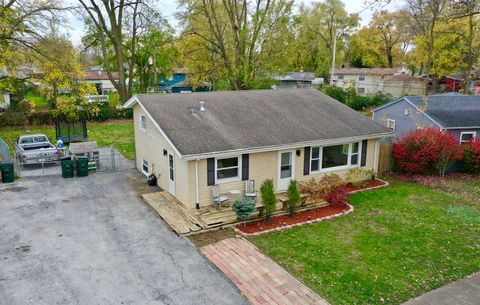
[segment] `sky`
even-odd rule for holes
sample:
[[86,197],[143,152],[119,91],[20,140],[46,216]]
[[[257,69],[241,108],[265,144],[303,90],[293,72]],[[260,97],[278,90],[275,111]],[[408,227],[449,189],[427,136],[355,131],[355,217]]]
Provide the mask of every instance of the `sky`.
[[[62,31],[68,35],[74,44],[76,46],[80,45],[81,38],[83,35],[84,30],[83,21],[72,12],[68,12],[66,17],[67,23],[62,27]],[[372,16],[373,12],[370,8],[365,9],[365,0],[343,0],[347,11],[351,13],[360,13],[361,20],[361,24],[364,25],[368,24]],[[177,9],[177,5],[176,0],[159,0],[158,5],[164,16],[174,27],[178,23],[174,16]],[[297,0],[297,3],[301,2],[306,3],[311,3],[314,1],[308,0]],[[395,8],[395,4],[391,4],[386,7],[386,9],[391,9]],[[68,2],[75,3],[75,0],[68,0]],[[396,2],[395,0],[390,2]]]

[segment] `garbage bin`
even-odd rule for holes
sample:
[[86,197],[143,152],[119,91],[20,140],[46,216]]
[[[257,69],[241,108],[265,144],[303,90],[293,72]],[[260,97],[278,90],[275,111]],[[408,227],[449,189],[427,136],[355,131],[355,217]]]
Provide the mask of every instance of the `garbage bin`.
[[88,157],[77,157],[77,163],[76,161],[77,169],[77,176],[79,177],[83,177],[88,176],[89,172],[88,165],[89,160]]
[[4,161],[0,163],[0,169],[2,176],[2,182],[5,183],[11,183],[15,181],[15,177],[14,166],[13,162],[9,161]]
[[71,157],[62,157],[61,160],[61,164],[62,174],[63,178],[72,178],[74,175],[73,161],[72,161]]

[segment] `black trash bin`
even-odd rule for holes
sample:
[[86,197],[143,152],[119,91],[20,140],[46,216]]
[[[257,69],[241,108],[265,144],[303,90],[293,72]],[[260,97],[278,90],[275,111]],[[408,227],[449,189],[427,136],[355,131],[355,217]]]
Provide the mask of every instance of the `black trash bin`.
[[71,157],[62,157],[61,160],[61,164],[62,174],[63,178],[72,178],[74,175],[73,161],[72,161]]
[[84,177],[88,176],[89,172],[88,165],[89,160],[88,157],[84,157],[80,156],[82,157],[77,157],[77,163],[76,161],[77,169],[77,176],[80,177]]
[[151,174],[147,179],[147,182],[149,186],[157,186],[157,177],[156,179],[155,175]]
[[15,177],[14,166],[13,162],[9,161],[4,161],[0,163],[0,169],[2,176],[2,182],[5,183],[11,183],[15,181]]

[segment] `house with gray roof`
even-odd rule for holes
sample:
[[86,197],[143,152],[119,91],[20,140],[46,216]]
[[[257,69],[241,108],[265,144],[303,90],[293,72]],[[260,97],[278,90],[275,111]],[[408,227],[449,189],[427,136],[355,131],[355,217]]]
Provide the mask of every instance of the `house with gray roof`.
[[134,109],[136,163],[137,169],[147,175],[154,174],[160,187],[167,191],[188,208],[193,208],[213,204],[212,186],[217,185],[222,194],[243,194],[246,180],[254,180],[257,188],[267,179],[273,179],[276,191],[285,192],[291,180],[306,181],[313,177],[320,178],[327,173],[334,172],[344,176],[352,168],[377,169],[380,138],[393,135],[389,129],[375,122],[315,89],[302,89],[207,92],[176,94],[143,94],[132,97],[123,107]]
[[389,128],[395,132],[395,138],[389,138],[393,141],[400,138],[406,133],[421,128],[436,128],[443,131],[447,131],[455,134],[460,143],[464,143],[479,135],[480,137],[480,96],[472,96],[456,93],[448,93],[440,95],[434,95],[426,97],[420,96],[406,96],[379,107],[373,110],[373,120]]

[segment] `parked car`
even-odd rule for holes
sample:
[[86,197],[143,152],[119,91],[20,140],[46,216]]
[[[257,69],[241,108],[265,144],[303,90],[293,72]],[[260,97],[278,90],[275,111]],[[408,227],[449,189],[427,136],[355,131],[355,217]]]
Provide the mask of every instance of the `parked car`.
[[43,134],[35,134],[31,135],[24,135],[20,136],[15,144],[15,155],[19,158],[20,163],[25,164],[38,164],[46,162],[50,162],[59,160],[61,156],[61,152],[55,146],[51,144],[47,136]]

